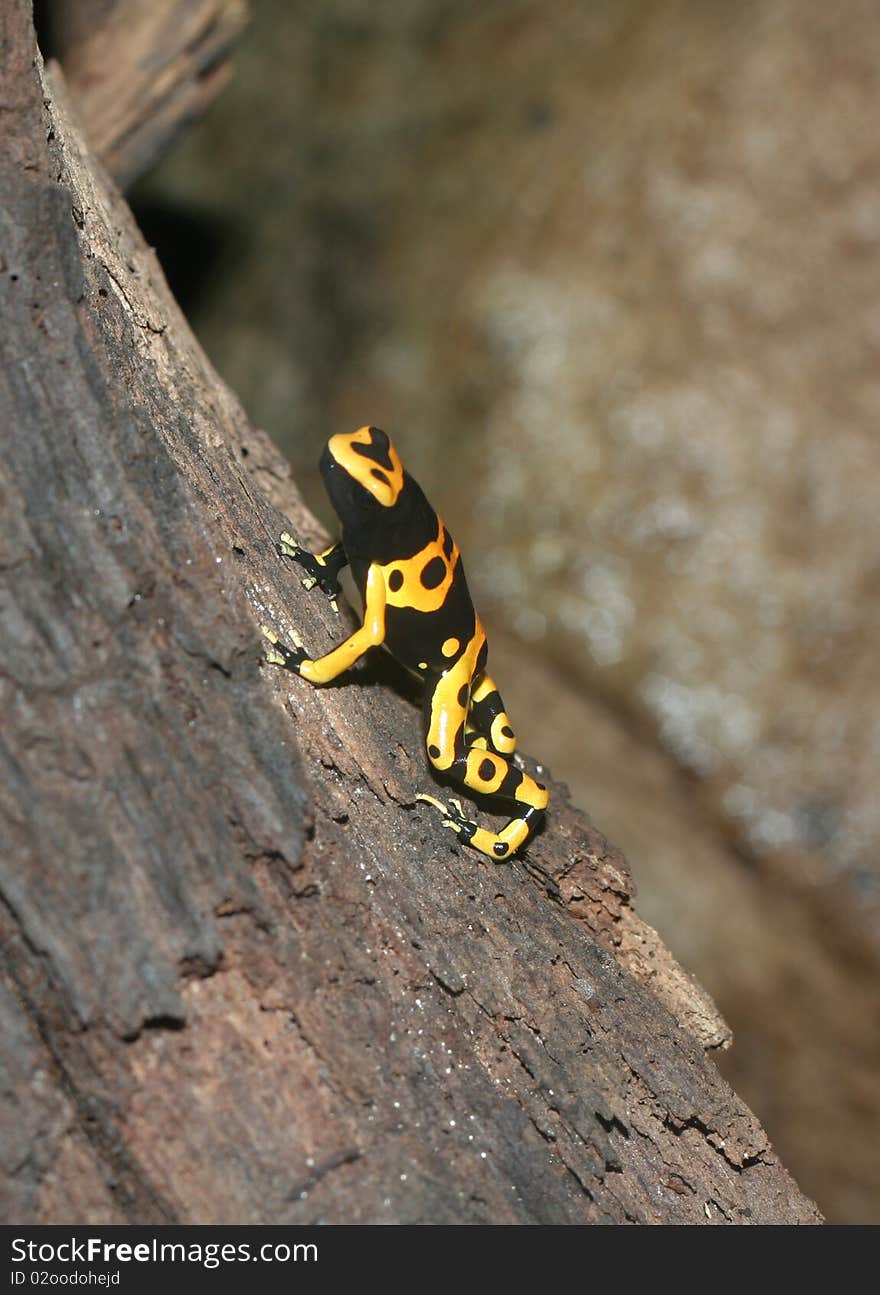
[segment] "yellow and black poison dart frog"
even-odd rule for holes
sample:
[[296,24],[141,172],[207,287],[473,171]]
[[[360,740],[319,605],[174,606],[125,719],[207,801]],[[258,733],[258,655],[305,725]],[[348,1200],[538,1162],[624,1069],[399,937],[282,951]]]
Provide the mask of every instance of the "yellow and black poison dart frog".
[[303,585],[320,588],[336,603],[339,571],[348,563],[365,605],[363,625],[333,651],[317,659],[310,658],[298,640],[288,648],[267,625],[261,629],[271,645],[266,659],[318,685],[334,679],[372,647],[383,644],[402,665],[424,678],[428,757],[436,770],[471,791],[514,801],[518,813],[496,834],[468,820],[460,803],[452,799],[451,808],[427,794],[417,797],[443,812],[443,821],[465,842],[495,860],[505,860],[523,845],[541,819],[549,798],[547,790],[511,761],[517,742],[496,686],[486,670],[487,646],[484,630],[472,604],[458,548],[415,480],[407,473],[386,433],[367,425],[351,434],[334,435],[326,446],[319,466],[331,501],[342,524],[342,540],[318,556],[305,551],[288,533],[281,534],[278,553],[297,562],[307,572]]

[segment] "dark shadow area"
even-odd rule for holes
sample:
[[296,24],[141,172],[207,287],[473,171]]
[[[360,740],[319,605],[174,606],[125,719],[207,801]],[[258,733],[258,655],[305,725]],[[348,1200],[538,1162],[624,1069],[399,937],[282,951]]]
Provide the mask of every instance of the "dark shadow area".
[[220,219],[206,208],[186,207],[158,198],[139,182],[127,196],[134,215],[145,239],[155,250],[172,291],[185,314],[190,318],[205,304],[218,277],[232,261],[247,235],[230,221]]
[[61,23],[59,21],[57,4],[50,0],[34,0],[33,8],[34,22],[39,48],[44,60],[59,57]]

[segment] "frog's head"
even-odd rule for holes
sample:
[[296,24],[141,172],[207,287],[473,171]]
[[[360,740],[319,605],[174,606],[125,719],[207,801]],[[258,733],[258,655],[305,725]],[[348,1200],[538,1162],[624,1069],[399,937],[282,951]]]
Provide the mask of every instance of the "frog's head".
[[335,435],[328,441],[320,463],[320,469],[334,509],[343,521],[367,512],[375,514],[376,508],[393,508],[404,486],[404,471],[400,458],[386,433],[373,426],[365,426],[352,433]]

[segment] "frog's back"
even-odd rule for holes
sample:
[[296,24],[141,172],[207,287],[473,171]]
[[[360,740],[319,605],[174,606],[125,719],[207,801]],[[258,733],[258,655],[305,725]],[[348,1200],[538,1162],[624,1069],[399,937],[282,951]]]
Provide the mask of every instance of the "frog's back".
[[343,542],[351,562],[352,574],[363,597],[369,566],[379,565],[386,590],[386,647],[405,667],[418,673],[441,672],[449,668],[474,638],[478,624],[459,550],[446,526],[429,503],[417,482],[406,473],[403,487],[393,508],[387,508],[376,525],[343,526]]

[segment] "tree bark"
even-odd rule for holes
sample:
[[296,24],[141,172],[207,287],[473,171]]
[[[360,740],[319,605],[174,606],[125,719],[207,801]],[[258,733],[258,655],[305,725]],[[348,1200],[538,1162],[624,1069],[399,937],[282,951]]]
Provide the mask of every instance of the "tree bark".
[[62,61],[72,101],[87,142],[123,188],[147,170],[188,122],[202,113],[227,82],[232,69],[226,55],[247,21],[247,0],[45,0],[42,12],[54,55]]
[[18,1222],[816,1222],[820,1217],[773,1155],[764,1132],[704,1054],[729,1038],[711,1003],[634,912],[628,866],[551,780],[552,810],[526,858],[498,867],[462,848],[414,796],[430,786],[419,712],[392,661],[380,657],[323,691],[262,664],[261,620],[323,652],[343,631],[321,597],[306,593],[272,548],[284,527],[311,542],[321,538],[276,450],[247,420],[198,347],[119,194],[81,141],[57,69],[43,73],[25,0],[11,0],[0,19],[4,53],[0,236],[2,460],[0,735],[2,1110],[3,1218]]

